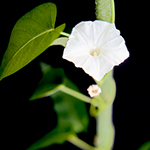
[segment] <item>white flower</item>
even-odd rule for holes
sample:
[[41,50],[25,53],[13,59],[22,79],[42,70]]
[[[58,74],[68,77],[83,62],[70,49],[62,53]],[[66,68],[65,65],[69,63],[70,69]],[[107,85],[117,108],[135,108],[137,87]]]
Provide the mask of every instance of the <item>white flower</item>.
[[115,24],[97,20],[93,22],[89,21],[81,22],[74,27],[70,36],[65,49],[64,48],[63,58],[74,63],[76,67],[81,67],[84,71],[95,79],[99,81],[103,78],[105,74],[109,72],[115,65],[119,65],[122,62],[127,58],[129,57],[129,53],[126,47],[124,39],[120,36],[120,31],[116,29]]
[[90,86],[89,87],[87,90],[91,98],[92,97],[96,97],[97,96],[102,92],[100,87],[98,85],[94,85],[94,84]]

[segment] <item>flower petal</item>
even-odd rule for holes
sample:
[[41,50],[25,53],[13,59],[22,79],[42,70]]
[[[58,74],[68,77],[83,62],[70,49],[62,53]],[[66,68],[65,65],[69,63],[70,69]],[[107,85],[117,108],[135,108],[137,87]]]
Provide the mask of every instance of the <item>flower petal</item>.
[[[89,48],[90,50],[88,43],[91,43],[90,38],[86,38],[86,34],[83,33],[85,32],[81,32],[79,31],[83,29],[80,29],[80,26],[76,25],[73,29],[73,30],[70,36],[65,49],[63,54],[63,58],[68,60],[74,63],[76,67],[82,67],[82,66],[88,58],[89,56],[90,58]],[[81,22],[81,28],[83,24],[83,26],[84,26],[83,22],[82,24]]]
[[70,40],[67,44],[67,45],[63,54],[63,58],[74,63],[76,67],[82,67],[82,66],[88,58],[89,56],[90,58],[90,54],[87,52],[87,48],[86,46],[82,44],[78,44],[78,42],[77,42],[72,39],[73,40]]
[[116,29],[115,24],[110,23],[103,21],[99,21],[97,20],[93,22],[91,21],[82,22],[76,25],[73,29],[68,41],[65,50],[64,48],[63,58],[68,60],[74,63],[76,67],[80,67],[88,74],[94,78],[99,81],[103,78],[105,74],[109,72],[115,65],[119,65],[122,62],[127,58],[129,57],[129,53],[126,47],[124,39],[120,36],[120,31]]
[[109,23],[104,21],[99,21],[97,20],[93,22],[94,33],[95,37],[94,40],[95,38],[95,44],[97,47],[101,47],[103,45],[108,41],[109,41],[115,37],[120,34],[119,30],[116,29],[114,24],[113,23]]
[[118,65],[123,62],[123,61],[129,57],[129,53],[125,45],[125,43],[124,39],[120,36],[118,36],[118,37],[104,45],[105,46],[102,46],[101,56],[108,60],[113,66]]
[[89,48],[90,50],[93,46],[94,44],[94,39],[93,38],[94,34],[92,30],[93,28],[93,22],[91,21],[84,21],[80,23],[75,26],[74,30],[77,32],[78,32],[79,36],[83,38],[85,41]]

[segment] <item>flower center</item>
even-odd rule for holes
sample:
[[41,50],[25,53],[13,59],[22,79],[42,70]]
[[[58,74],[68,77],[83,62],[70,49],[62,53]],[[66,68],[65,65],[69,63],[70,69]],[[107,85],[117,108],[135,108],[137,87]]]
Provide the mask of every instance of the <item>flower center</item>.
[[99,56],[100,52],[100,49],[96,48],[98,47],[93,47],[90,52],[90,54],[94,57]]
[[95,89],[97,90],[92,90],[93,93],[98,93],[99,91],[99,89]]

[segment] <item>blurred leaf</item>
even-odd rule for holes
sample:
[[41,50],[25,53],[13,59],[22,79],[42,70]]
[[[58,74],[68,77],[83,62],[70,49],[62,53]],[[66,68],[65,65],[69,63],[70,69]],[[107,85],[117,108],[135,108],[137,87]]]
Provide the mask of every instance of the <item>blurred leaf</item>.
[[[86,131],[86,130],[88,126],[88,116],[86,108],[85,103],[71,96],[59,91],[60,92],[54,93],[56,94],[51,95],[51,97],[54,101],[54,108],[57,113],[58,117],[58,126],[64,126],[64,128],[69,124],[74,132],[77,133],[84,131]],[[69,79],[65,78],[64,81],[64,85],[65,85],[70,88],[75,90],[78,91],[78,89]]]
[[36,90],[30,99],[30,100],[34,100],[40,98],[52,95],[53,94],[58,91],[59,91],[59,86],[60,88],[62,84],[64,79],[64,74],[63,69],[59,68],[57,69],[50,68],[52,67],[43,63],[41,63],[43,74],[44,74],[43,77],[39,83],[37,88]]
[[62,25],[54,29],[55,25],[56,13],[56,8],[55,4],[51,3],[46,3],[41,5],[40,5],[35,8],[26,14],[21,18],[18,21],[14,27],[12,31],[8,47],[4,55],[1,66],[2,72],[1,70],[0,80],[1,80],[5,77],[10,75],[14,73],[26,65],[34,59],[49,47],[49,46],[60,34],[64,29],[65,25],[65,24]]
[[96,18],[99,20],[101,20],[109,22],[114,23],[115,18],[114,5],[114,0],[95,0],[96,6]]
[[69,129],[69,128],[65,130],[59,127],[56,128],[52,131],[46,135],[41,139],[29,147],[27,150],[35,150],[45,147],[47,147],[55,143],[60,144],[62,144],[67,138],[71,133]]
[[141,146],[138,150],[150,150],[150,141],[147,142]]
[[41,70],[43,74],[44,75],[52,69],[50,65],[46,64],[47,63],[40,62]]
[[[55,69],[49,66],[49,69],[46,64],[42,63],[42,67],[46,68],[46,72],[45,72],[43,77],[39,84],[38,88],[37,89],[31,98],[31,100],[42,97],[43,94],[45,96],[49,94],[54,101],[54,110],[56,111],[58,120],[57,123],[57,127],[40,140],[33,144],[30,149],[35,149],[43,147],[49,146],[55,143],[61,143],[65,142],[69,134],[76,134],[80,132],[88,130],[87,129],[89,120],[85,104],[81,101],[75,98],[60,91],[59,88],[61,85],[66,86],[77,91],[79,91],[77,87],[67,78],[66,78],[64,74],[63,69]],[[54,91],[56,92],[51,92]]]
[[68,40],[69,39],[65,37],[61,37],[57,39],[51,44],[51,46],[56,45],[61,45],[65,47],[66,47],[66,44]]
[[[87,128],[82,125],[81,124],[82,120],[83,122],[82,124],[84,124],[84,114],[80,114],[80,116],[78,113],[82,112],[86,113],[86,109],[84,103],[71,96],[64,93],[60,91],[61,86],[65,86],[64,85],[76,91],[79,91],[77,87],[66,77],[62,68],[59,68],[55,69],[43,63],[41,63],[42,71],[44,67],[45,69],[46,67],[46,71],[43,76],[43,77],[39,83],[39,84],[36,90],[30,99],[30,100],[34,100],[40,98],[41,98],[44,96],[51,96],[51,97],[54,101],[54,107],[56,111],[56,112],[60,114],[60,116],[64,114],[62,113],[65,112],[66,113],[64,119],[63,117],[63,121],[67,122],[66,125],[68,124],[68,120],[70,123],[70,119],[73,122],[78,122],[78,124],[77,124],[73,127],[75,132],[80,132],[83,128]],[[68,117],[67,119],[68,111],[71,116],[75,116],[73,118],[69,116]],[[74,118],[76,118],[76,121],[74,121]],[[61,106],[66,106],[66,108]],[[61,122],[60,125],[62,124],[62,121],[59,122]],[[61,117],[60,119],[57,120],[61,120]],[[81,109],[80,107],[81,104]],[[87,123],[87,120],[86,121]]]

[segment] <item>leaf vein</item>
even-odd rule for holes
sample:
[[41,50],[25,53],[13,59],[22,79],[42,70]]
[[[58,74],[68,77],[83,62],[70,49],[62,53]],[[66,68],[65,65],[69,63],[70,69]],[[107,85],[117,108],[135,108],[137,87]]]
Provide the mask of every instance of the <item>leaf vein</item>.
[[14,29],[12,33],[14,34],[14,32],[19,31],[26,32],[29,37],[32,38],[29,34],[30,34],[32,33],[27,31],[29,30],[19,29],[15,29],[15,31]]
[[45,15],[44,11],[39,8],[36,8],[39,10],[43,13],[47,21],[49,27],[51,27],[51,26],[46,15]]
[[9,65],[9,64],[14,57],[27,45],[32,41],[38,37],[46,33],[48,33],[54,30],[55,29],[51,29],[47,30],[39,34],[31,39],[27,42],[25,43],[27,44],[25,44],[18,49],[14,55],[12,55],[12,56],[9,60],[6,66],[5,67],[8,65]]
[[39,46],[48,34],[48,32],[47,32],[38,44],[37,47]]
[[40,26],[45,30],[49,29],[45,27],[40,23],[32,18],[24,16],[26,17],[22,18],[23,19],[31,20],[38,24]]

